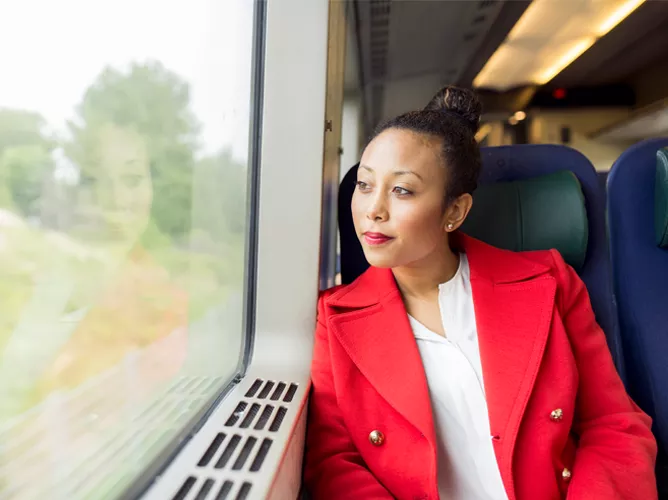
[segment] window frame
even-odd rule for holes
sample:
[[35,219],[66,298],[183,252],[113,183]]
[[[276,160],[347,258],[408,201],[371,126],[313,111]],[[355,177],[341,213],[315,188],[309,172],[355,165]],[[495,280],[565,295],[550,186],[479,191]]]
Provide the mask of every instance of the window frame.
[[[278,500],[298,497],[301,481],[304,442],[319,278],[323,200],[323,162],[327,76],[329,0],[283,0],[276,2],[257,0],[265,5],[266,13],[261,145],[262,162],[259,195],[253,351],[244,376],[214,408],[198,430],[143,494],[142,500],[160,500],[172,497],[191,477],[196,478],[191,490],[200,488],[207,477],[215,480],[252,481],[252,490],[248,498]],[[274,444],[264,458],[262,470],[257,472],[197,468],[198,462],[221,431],[229,435],[226,424],[256,379],[287,382],[297,386],[278,431],[270,434]],[[233,428],[230,432],[248,436],[254,435],[253,430]]]
[[236,369],[225,381],[211,398],[196,412],[191,416],[180,431],[176,433],[143,471],[137,472],[137,476],[126,489],[121,498],[140,498],[148,491],[156,478],[163,474],[173,461],[187,446],[192,437],[200,430],[214,411],[230,394],[243,379],[251,362],[254,347],[257,285],[260,180],[264,71],[266,24],[266,2],[262,0],[255,0],[253,10],[252,34],[250,111],[247,172],[246,205],[247,228],[244,243],[244,269],[243,292],[244,299],[241,330],[243,336]]

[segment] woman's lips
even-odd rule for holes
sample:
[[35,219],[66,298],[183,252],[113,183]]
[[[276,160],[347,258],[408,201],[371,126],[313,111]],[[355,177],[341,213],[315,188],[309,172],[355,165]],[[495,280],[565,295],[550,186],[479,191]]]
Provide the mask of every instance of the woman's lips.
[[381,245],[386,243],[392,240],[393,238],[381,233],[367,232],[364,235],[365,242],[370,245]]

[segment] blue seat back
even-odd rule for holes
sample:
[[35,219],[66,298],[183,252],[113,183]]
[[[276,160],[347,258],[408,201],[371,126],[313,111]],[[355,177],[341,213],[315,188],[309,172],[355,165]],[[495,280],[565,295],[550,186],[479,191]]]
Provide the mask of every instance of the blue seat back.
[[[587,286],[597,320],[605,332],[612,355],[620,374],[624,379],[621,345],[613,299],[609,257],[606,236],[604,208],[604,194],[594,167],[582,154],[566,146],[552,145],[514,145],[481,148],[483,167],[480,180],[481,185],[532,178],[565,170],[573,173],[580,182],[585,201],[589,231],[586,255],[583,266],[579,270],[579,274]],[[350,206],[355,186],[357,165],[347,173],[342,182],[339,193],[339,224],[341,247],[341,270],[343,283],[350,283],[368,267],[360,244],[354,230]]]
[[606,232],[605,207],[605,194],[596,171],[590,161],[581,153],[571,148],[560,145],[514,145],[508,146],[482,148],[483,168],[480,180],[482,184],[523,179],[552,173],[564,170],[571,171],[579,179],[585,200],[589,230],[587,250],[584,264],[579,271],[579,275],[586,285],[597,320],[605,333],[612,356],[621,377],[625,379],[622,348],[613,293],[611,269]]
[[608,177],[608,216],[614,287],[617,304],[621,337],[623,346],[629,392],[636,402],[653,417],[655,434],[665,449],[668,449],[668,394],[663,385],[668,379],[668,249],[659,247],[656,240],[655,227],[655,181],[658,150],[668,146],[668,138],[644,141],[632,147],[622,154],[613,166]]

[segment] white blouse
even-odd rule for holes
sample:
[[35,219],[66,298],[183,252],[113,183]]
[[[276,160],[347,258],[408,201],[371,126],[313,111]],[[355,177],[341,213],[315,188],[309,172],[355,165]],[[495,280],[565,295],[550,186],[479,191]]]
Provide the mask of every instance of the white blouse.
[[441,500],[508,500],[493,449],[484,387],[468,261],[465,254],[461,254],[459,270],[451,280],[439,286],[439,305],[445,338],[433,332],[409,315],[410,322],[422,360],[429,388],[438,447],[438,486]]

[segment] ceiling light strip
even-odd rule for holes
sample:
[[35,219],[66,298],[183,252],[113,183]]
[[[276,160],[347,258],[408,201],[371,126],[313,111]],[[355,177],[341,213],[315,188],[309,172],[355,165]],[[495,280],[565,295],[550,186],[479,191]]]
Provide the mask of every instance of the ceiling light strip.
[[534,0],[513,28],[507,38],[497,49],[474,80],[474,86],[502,90],[529,84],[543,85],[551,80],[585,52],[600,38],[608,33],[647,0],[584,0],[577,2],[560,2],[553,0]]

